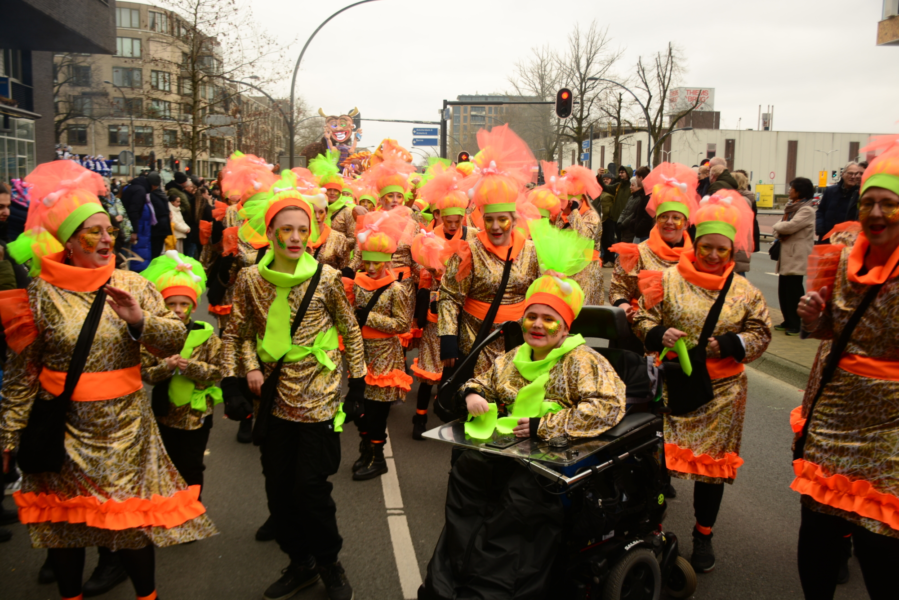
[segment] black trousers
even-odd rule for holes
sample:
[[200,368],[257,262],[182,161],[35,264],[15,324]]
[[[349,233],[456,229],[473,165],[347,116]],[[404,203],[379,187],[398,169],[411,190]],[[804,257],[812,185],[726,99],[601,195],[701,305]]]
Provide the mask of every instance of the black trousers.
[[321,564],[335,563],[342,544],[336,521],[336,505],[331,495],[333,486],[327,479],[339,469],[341,457],[339,434],[333,429],[333,421],[314,423],[291,422],[271,416],[268,434],[261,448],[261,458],[269,510],[279,546],[292,559],[305,560],[311,555]]
[[897,578],[894,570],[899,564],[899,539],[877,534],[837,516],[823,514],[812,510],[803,505],[801,509],[801,522],[798,547],[798,563],[800,579],[806,600],[829,600],[833,598],[837,584],[838,567],[845,556],[845,537],[851,534],[856,556],[862,571],[866,587],[871,600],[896,599]]
[[617,223],[610,218],[603,223],[603,229],[601,239],[601,248],[602,260],[605,262],[614,262],[618,254],[609,251],[609,247],[617,242],[617,235],[616,231]]
[[795,331],[799,330],[801,325],[801,321],[797,313],[797,309],[801,298],[805,293],[802,275],[779,275],[778,282],[778,297],[782,313],[788,330]]
[[724,488],[724,484],[713,484],[697,481],[694,484],[694,512],[697,523],[704,527],[713,527],[717,519],[718,514],[723,496]]
[[166,236],[161,237],[157,237],[151,236],[150,244],[151,252],[151,260],[161,255],[164,249]]
[[212,415],[205,417],[203,427],[196,430],[185,430],[173,428],[159,424],[158,426],[163,443],[168,454],[179,473],[188,485],[203,485],[204,479],[204,456],[212,425]]
[[387,419],[389,415],[391,403],[387,402],[381,402],[365,399],[364,403],[365,407],[365,413],[363,419],[363,430],[366,434],[367,439],[374,442],[384,442],[387,438],[386,427],[387,429]]

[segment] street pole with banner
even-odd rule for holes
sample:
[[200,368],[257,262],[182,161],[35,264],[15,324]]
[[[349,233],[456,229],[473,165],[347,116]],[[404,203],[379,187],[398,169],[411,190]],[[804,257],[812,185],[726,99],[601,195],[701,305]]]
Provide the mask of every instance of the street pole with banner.
[[593,168],[592,158],[593,156],[593,131],[594,127],[592,122],[590,126],[589,139],[589,152],[588,167],[592,172]]

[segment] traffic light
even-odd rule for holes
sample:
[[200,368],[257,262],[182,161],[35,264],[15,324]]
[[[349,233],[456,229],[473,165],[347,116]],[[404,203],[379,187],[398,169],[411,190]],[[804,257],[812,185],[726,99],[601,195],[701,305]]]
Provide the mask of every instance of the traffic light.
[[571,115],[573,103],[573,96],[570,89],[566,88],[562,88],[557,92],[556,103],[556,113],[559,118],[566,118]]
[[457,163],[468,162],[470,161],[470,156],[468,152],[463,151],[458,154],[457,159]]
[[180,160],[176,159],[174,161],[174,171],[180,171]]

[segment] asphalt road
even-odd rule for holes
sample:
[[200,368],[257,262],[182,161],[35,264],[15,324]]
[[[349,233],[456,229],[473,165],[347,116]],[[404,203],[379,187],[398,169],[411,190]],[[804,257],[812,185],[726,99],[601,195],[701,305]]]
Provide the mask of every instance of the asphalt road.
[[760,250],[752,255],[748,275],[750,282],[762,292],[770,308],[780,308],[777,290],[778,282],[778,277],[775,273],[776,265],[776,261],[771,260],[768,254],[770,243],[763,241],[760,245]]

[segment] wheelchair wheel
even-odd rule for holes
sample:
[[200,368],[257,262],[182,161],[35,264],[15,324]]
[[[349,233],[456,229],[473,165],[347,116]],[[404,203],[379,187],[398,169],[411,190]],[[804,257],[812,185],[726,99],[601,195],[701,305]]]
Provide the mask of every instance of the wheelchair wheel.
[[661,593],[661,571],[657,558],[653,552],[645,548],[641,548],[626,553],[614,566],[608,576],[603,589],[602,600],[659,600]]
[[689,598],[695,591],[697,587],[697,576],[692,566],[688,560],[682,556],[678,556],[676,562],[672,565],[670,573],[665,583],[665,590],[668,596],[672,598],[679,599]]

